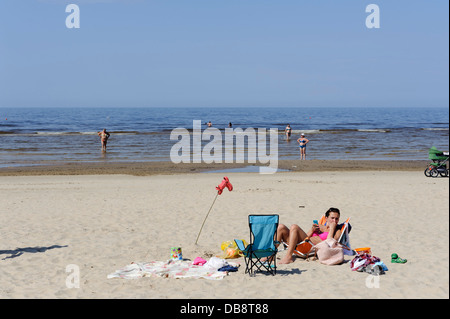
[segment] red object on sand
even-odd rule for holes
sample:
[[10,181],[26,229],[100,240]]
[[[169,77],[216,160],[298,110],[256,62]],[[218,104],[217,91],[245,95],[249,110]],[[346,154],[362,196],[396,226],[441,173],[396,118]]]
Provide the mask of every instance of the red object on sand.
[[216,188],[217,191],[218,189],[218,193],[216,194],[213,202],[203,222],[197,237],[195,244],[197,244],[200,234],[207,218],[211,210],[215,203],[218,196],[218,195],[222,194],[223,191],[225,187],[230,191],[234,190],[233,189],[233,187],[228,178],[229,177],[224,177],[222,181]]
[[232,191],[233,189],[233,187],[228,178],[229,177],[224,177],[222,181],[216,188],[217,191],[218,189],[218,194],[221,195],[222,193],[224,188],[227,187],[229,191]]

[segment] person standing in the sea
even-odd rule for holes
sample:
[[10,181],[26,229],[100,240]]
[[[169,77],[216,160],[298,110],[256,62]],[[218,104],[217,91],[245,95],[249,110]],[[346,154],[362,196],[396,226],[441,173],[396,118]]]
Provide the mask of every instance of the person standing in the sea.
[[286,128],[285,129],[285,133],[287,140],[290,140],[291,132],[292,134],[292,129],[290,125],[291,124],[287,124]]
[[98,132],[98,137],[99,135],[101,139],[102,151],[106,151],[107,141],[109,139],[110,135],[111,134],[107,132],[106,129],[101,130],[103,131]]
[[302,133],[300,137],[297,141],[299,143],[300,153],[300,159],[306,160],[306,145],[309,141],[310,140],[306,139],[304,133]]

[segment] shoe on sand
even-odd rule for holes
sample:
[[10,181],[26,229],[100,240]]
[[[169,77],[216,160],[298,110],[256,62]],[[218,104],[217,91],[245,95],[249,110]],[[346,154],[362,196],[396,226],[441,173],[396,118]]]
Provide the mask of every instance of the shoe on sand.
[[403,264],[407,262],[407,259],[403,259],[398,256],[398,254],[394,253],[391,256],[391,263],[399,263]]

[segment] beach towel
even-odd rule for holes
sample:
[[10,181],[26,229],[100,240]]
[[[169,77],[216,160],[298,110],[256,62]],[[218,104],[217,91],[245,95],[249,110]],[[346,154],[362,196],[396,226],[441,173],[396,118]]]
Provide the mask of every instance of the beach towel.
[[[107,276],[108,279],[111,278],[136,279],[144,277],[182,278],[202,278],[212,280],[221,280],[227,275],[227,271],[219,271],[218,268],[195,265],[191,261],[177,260],[171,260],[167,261],[154,261],[143,263],[132,263]],[[221,268],[225,265],[236,266],[235,264],[221,263]]]

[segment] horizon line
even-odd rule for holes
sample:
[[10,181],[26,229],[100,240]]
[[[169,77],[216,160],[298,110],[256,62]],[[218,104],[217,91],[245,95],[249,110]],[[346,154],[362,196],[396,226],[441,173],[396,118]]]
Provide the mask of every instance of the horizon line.
[[98,106],[0,106],[0,109],[13,108],[218,108],[216,109],[225,108],[289,108],[448,108],[448,105],[442,106],[431,105],[427,106],[414,105],[408,106],[403,105],[393,106],[341,106],[336,105],[334,106],[322,106],[324,105],[316,106],[244,106],[235,106],[237,105],[229,106],[169,106],[108,106],[100,105]]

